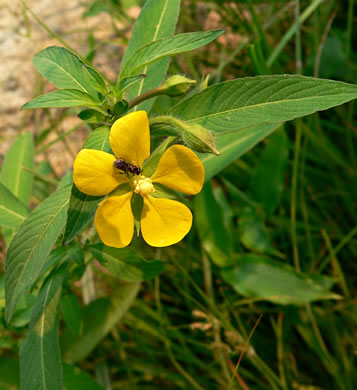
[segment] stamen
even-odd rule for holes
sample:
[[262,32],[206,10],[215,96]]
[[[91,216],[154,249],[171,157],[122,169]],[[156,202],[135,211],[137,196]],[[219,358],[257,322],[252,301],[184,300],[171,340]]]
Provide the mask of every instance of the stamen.
[[136,179],[132,181],[133,186],[132,187],[134,192],[139,194],[139,193],[143,196],[147,195],[155,191],[155,189],[150,178],[146,178],[145,176],[141,175],[139,179]]

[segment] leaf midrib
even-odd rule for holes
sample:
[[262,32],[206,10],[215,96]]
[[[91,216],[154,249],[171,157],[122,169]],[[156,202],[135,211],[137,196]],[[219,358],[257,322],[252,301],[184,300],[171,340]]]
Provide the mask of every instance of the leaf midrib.
[[69,199],[66,200],[66,201],[58,211],[58,212],[54,214],[46,226],[46,227],[41,233],[35,243],[26,259],[23,267],[19,276],[16,280],[18,281],[17,286],[19,285],[19,282],[22,278],[24,272],[28,263],[34,252],[37,248],[39,243],[51,225],[53,221],[67,205],[69,203]]
[[[152,41],[155,41],[162,23],[163,17],[163,16],[166,11],[168,0],[166,0],[158,23],[156,27],[156,28]],[[141,93],[143,88],[144,82],[145,79],[143,78],[140,82],[138,92],[138,97]],[[147,64],[143,69],[143,73],[146,74],[148,66]],[[134,111],[136,111],[138,107],[139,106],[135,106]]]
[[43,57],[43,59],[51,63],[56,66],[60,69],[82,89],[82,91],[84,91],[90,95],[90,93],[82,86],[78,80],[77,80],[61,66],[47,57]]
[[0,205],[0,209],[2,209],[15,216],[22,220],[23,220],[27,217],[26,216],[19,214],[14,211],[10,209],[5,207],[4,205]]
[[42,312],[40,322],[41,320],[40,327],[40,355],[42,371],[42,377],[43,389],[46,389],[46,385],[45,370],[43,347],[44,334],[45,320],[45,316],[47,305],[48,296],[50,291],[50,289],[54,279],[51,279],[48,284],[48,286],[46,294],[43,305],[44,309]]
[[[190,119],[186,120],[186,122],[194,122],[200,120],[231,113],[233,112],[242,111],[249,109],[263,106],[268,105],[279,104],[287,102],[297,102],[307,100],[320,99],[324,99],[328,97],[336,96],[339,97],[347,95],[348,94],[341,94],[337,95],[332,95],[312,96],[303,98],[291,99],[278,100],[273,102],[266,102],[238,108],[227,110],[221,111],[216,113],[208,114],[203,116]],[[357,93],[355,94],[352,93],[348,95],[357,96]],[[282,120],[277,120],[280,121]]]

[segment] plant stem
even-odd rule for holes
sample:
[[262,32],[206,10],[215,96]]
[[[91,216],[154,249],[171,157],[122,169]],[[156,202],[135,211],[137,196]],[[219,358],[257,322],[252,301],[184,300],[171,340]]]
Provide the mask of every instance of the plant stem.
[[130,109],[144,101],[154,97],[158,96],[162,94],[162,90],[160,90],[160,87],[156,87],[158,88],[154,88],[138,96],[129,102],[128,108]]
[[187,126],[186,126],[184,122],[178,119],[171,116],[163,115],[165,116],[159,116],[152,119],[150,119],[150,125],[159,124],[164,123],[162,124],[169,125],[170,125],[175,128],[179,128],[180,129],[185,130]]
[[[217,353],[218,361],[221,367],[223,373],[226,378],[227,382],[229,383],[231,377],[229,369],[227,365],[227,359],[224,353],[222,340],[220,334],[220,325],[218,320],[212,315],[210,319],[213,324],[213,329],[215,345],[217,345]],[[206,293],[209,298],[214,305],[214,295],[213,291],[212,278],[211,265],[206,253],[202,250],[202,257],[203,272],[204,282]]]
[[[270,67],[276,60],[280,54],[283,49],[289,41],[292,38],[298,27],[296,21],[286,33],[270,56],[267,61],[267,65]],[[314,0],[304,11],[300,16],[298,22],[300,26],[315,10],[324,0]]]
[[296,124],[295,147],[293,164],[292,171],[291,197],[290,217],[291,219],[291,237],[293,249],[293,256],[295,268],[297,272],[301,271],[300,267],[298,250],[297,243],[296,220],[296,215],[297,193],[297,181],[298,171],[299,159],[301,140],[301,125],[298,121]]
[[58,186],[59,182],[58,180],[52,179],[47,176],[37,172],[24,166],[21,167],[21,168],[26,171],[30,173],[35,177],[42,181],[42,182],[56,186]]
[[349,0],[348,9],[347,29],[346,46],[346,59],[349,60],[351,51],[351,45],[353,25],[353,18],[354,4],[354,0]]

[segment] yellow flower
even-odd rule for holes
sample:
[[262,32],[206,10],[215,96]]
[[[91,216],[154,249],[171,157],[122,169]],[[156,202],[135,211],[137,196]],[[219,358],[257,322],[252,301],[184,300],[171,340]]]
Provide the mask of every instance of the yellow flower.
[[[182,203],[169,199],[155,197],[155,184],[158,183],[179,192],[190,195],[197,194],[201,190],[204,179],[204,167],[196,154],[186,147],[181,145],[175,145],[168,148],[162,156],[154,173],[150,178],[146,177],[141,173],[144,162],[150,155],[150,135],[148,118],[145,111],[138,111],[129,114],[117,120],[113,125],[110,132],[109,140],[114,155],[101,151],[89,149],[81,149],[74,163],[73,181],[80,191],[89,195],[98,196],[110,194],[105,200],[101,202],[96,212],[95,221],[97,232],[101,239],[106,245],[119,248],[127,246],[131,242],[134,231],[134,217],[132,212],[131,203],[133,193],[140,194],[143,199],[143,207],[141,215],[141,231],[144,239],[150,246],[161,247],[174,244],[181,240],[190,230],[192,223],[192,215],[190,210]],[[119,185],[128,182],[127,192],[117,191],[113,192]]]

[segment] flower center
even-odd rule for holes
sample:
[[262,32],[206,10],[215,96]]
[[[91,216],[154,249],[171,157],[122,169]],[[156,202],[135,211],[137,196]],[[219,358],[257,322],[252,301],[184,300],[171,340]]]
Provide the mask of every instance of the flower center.
[[136,176],[132,182],[133,191],[138,194],[140,194],[144,196],[151,193],[155,191],[155,189],[150,178],[146,178],[146,177],[142,175],[143,176]]

